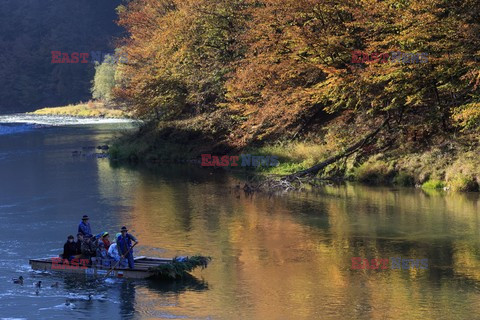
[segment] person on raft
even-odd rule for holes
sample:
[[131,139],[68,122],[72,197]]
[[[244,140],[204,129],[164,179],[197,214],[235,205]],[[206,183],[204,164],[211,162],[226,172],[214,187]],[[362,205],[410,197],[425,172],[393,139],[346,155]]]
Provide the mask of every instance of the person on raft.
[[97,243],[96,254],[97,259],[101,259],[101,264],[104,266],[110,266],[110,261],[108,257],[108,250],[110,246],[109,236],[109,232],[104,232],[101,237],[98,241]]
[[67,239],[67,241],[64,245],[64,250],[62,255],[63,259],[67,259],[70,261],[75,258],[75,257],[77,254],[77,249],[76,244],[74,241],[74,237],[73,235],[69,235]]
[[85,238],[81,246],[81,253],[83,258],[91,259],[91,258],[96,256],[96,249],[95,245],[92,241],[91,237],[85,237]]
[[129,268],[134,270],[134,258],[132,250],[130,250],[132,247],[132,239],[135,243],[135,245],[138,244],[138,240],[132,235],[128,233],[128,230],[124,225],[121,229],[121,234],[117,239],[117,246],[119,250],[119,252],[123,258],[127,259]]
[[121,233],[117,233],[115,236],[116,241],[111,244],[108,250],[108,254],[107,252],[109,259],[110,259],[116,262],[120,261],[120,256],[119,251],[117,245],[118,238],[121,236]]
[[89,237],[88,238],[93,236],[90,225],[88,221],[89,219],[88,215],[84,215],[82,218],[82,220],[79,225],[78,228],[78,233],[82,233],[82,234],[85,238]]
[[81,247],[84,240],[83,234],[82,233],[78,233],[77,236],[77,241],[75,242],[76,246],[76,254],[79,255],[81,254]]
[[111,244],[109,237],[109,233],[107,232],[103,232],[103,233],[100,240],[97,242],[103,242],[106,250],[108,251],[109,248]]

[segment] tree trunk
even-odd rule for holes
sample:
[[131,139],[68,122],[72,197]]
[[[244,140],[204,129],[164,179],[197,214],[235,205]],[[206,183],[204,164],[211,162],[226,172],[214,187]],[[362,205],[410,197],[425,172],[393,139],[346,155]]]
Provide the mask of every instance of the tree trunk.
[[364,138],[348,148],[343,152],[336,155],[310,168],[287,176],[282,179],[287,181],[291,182],[297,178],[302,177],[308,175],[316,175],[319,171],[345,157],[347,157],[360,149],[377,135],[388,123],[390,117],[387,117],[380,127],[379,126],[376,130],[369,134]]

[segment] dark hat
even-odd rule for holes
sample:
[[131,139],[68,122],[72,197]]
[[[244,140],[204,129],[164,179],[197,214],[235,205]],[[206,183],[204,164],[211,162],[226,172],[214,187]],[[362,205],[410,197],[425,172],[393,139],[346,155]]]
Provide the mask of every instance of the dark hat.
[[122,233],[123,231],[127,231],[129,230],[125,227],[127,226],[123,226],[121,229]]
[[83,215],[82,220],[88,220],[89,219],[88,215]]
[[74,236],[72,235],[70,235],[66,238],[69,239],[74,239]]

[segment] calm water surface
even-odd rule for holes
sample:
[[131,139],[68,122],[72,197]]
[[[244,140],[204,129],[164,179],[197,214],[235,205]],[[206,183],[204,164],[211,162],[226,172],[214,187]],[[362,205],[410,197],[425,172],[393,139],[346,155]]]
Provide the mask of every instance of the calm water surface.
[[[154,169],[135,169],[113,166],[109,160],[72,156],[72,152],[84,147],[105,144],[128,124],[103,124],[40,128],[32,125],[0,124],[0,318],[37,319],[265,319],[480,319],[480,239],[479,198],[477,194],[447,195],[410,189],[378,188],[350,185],[325,187],[317,191],[298,194],[248,196],[234,188],[239,180],[224,171],[214,171],[191,166],[164,166]],[[102,231],[117,232],[123,224],[141,241],[135,254],[167,257],[197,254],[210,255],[215,259],[207,269],[194,272],[195,279],[166,283],[109,279],[105,281],[84,277],[33,272],[27,259],[54,256],[61,252],[67,234],[75,234],[80,217],[84,214],[90,215],[94,234]],[[393,257],[428,259],[428,270],[351,270],[351,257],[387,259]],[[26,280],[23,286],[13,284],[11,279],[22,275]],[[32,283],[41,280],[45,286],[37,292]],[[57,281],[61,284],[56,289],[49,286]]]

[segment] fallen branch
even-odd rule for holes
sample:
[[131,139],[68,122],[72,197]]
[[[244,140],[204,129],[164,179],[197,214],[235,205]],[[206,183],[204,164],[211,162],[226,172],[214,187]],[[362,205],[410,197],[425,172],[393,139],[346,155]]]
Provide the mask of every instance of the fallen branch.
[[389,116],[384,121],[381,126],[361,140],[356,143],[348,148],[343,152],[336,155],[308,169],[286,176],[280,180],[282,180],[290,183],[301,177],[308,176],[306,175],[313,176],[317,175],[319,171],[343,158],[347,157],[354,153],[363,147],[368,143],[387,125],[389,121]]

